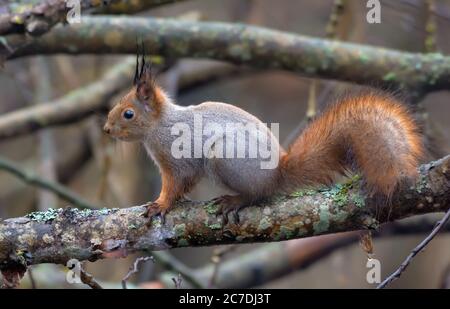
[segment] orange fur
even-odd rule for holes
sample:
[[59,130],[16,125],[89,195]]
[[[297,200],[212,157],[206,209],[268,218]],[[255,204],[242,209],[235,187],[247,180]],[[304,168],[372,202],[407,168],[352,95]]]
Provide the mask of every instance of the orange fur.
[[320,116],[311,123],[292,145],[286,154],[281,159],[281,172],[284,186],[291,187],[298,187],[333,183],[336,175],[343,174],[348,170],[356,169],[362,172],[370,193],[380,193],[389,197],[401,181],[416,177],[416,169],[419,160],[423,153],[422,141],[416,124],[406,107],[388,95],[371,92],[347,98],[329,108]]

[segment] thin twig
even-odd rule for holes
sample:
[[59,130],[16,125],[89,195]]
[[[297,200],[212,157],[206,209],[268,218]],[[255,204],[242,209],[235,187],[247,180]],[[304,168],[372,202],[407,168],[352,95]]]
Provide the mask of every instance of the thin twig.
[[450,289],[450,265],[448,265],[444,271],[442,276],[441,281],[439,288],[442,289]]
[[437,52],[437,27],[436,16],[434,15],[435,7],[435,1],[433,0],[426,0],[425,2],[427,13],[427,18],[425,26],[426,37],[425,38],[425,48],[426,52],[430,53],[434,53]]
[[87,285],[93,289],[103,289],[103,288],[95,279],[95,278],[81,267],[80,270],[80,278],[83,283]]
[[173,277],[172,279],[173,283],[174,281],[175,289],[181,289],[182,281],[182,277],[180,273],[176,276],[178,277]]
[[30,282],[32,290],[33,289],[37,289],[37,286],[36,281],[34,277],[32,268],[28,266],[27,271]]
[[167,252],[161,251],[153,251],[152,255],[158,263],[162,264],[166,269],[174,271],[182,275],[193,287],[198,288],[204,288],[204,286],[195,276],[194,272],[188,267],[179,261]]
[[331,39],[335,39],[338,37],[337,30],[341,18],[344,10],[345,5],[344,0],[334,0],[333,6],[330,14],[328,22],[326,28],[326,37]]
[[360,234],[360,245],[369,258],[367,259],[372,259],[374,254],[374,247],[373,243],[372,232],[368,230],[369,231],[362,231]]
[[413,250],[404,261],[397,270],[388,277],[380,284],[377,287],[378,290],[384,288],[391,283],[399,278],[409,265],[414,257],[426,247],[430,242],[439,232],[445,225],[450,218],[450,208],[446,213],[444,217],[439,221],[438,221],[436,225],[430,234],[416,247]]
[[16,176],[25,182],[31,185],[53,192],[58,196],[63,199],[80,208],[87,209],[98,209],[99,207],[85,200],[85,199],[61,184],[44,179],[35,174],[25,170],[21,168],[15,163],[5,158],[0,157],[0,169],[8,172]]
[[231,245],[226,247],[215,249],[211,258],[211,259],[213,266],[213,270],[208,286],[210,288],[214,287],[216,284],[217,276],[219,271],[220,265],[223,260],[223,257],[227,254],[236,249],[236,245]]
[[126,275],[122,280],[122,287],[123,289],[127,289],[127,281],[131,275],[132,275],[138,272],[138,268],[141,263],[151,260],[153,262],[154,262],[154,258],[152,256],[149,256],[145,257],[141,257],[137,258],[133,264],[130,268],[128,273]]

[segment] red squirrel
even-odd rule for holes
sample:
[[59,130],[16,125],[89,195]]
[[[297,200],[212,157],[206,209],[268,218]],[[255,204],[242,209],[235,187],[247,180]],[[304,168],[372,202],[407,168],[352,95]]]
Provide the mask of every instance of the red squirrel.
[[[237,211],[246,206],[281,192],[288,192],[303,187],[332,184],[336,176],[350,170],[357,170],[363,177],[368,193],[376,193],[389,197],[400,183],[415,178],[419,160],[423,153],[422,137],[414,120],[405,106],[387,94],[373,91],[348,97],[329,107],[310,124],[287,150],[283,149],[269,129],[255,116],[233,105],[216,102],[207,102],[194,106],[177,106],[156,83],[149,66],[142,56],[141,67],[137,58],[133,87],[109,113],[104,131],[113,137],[126,141],[140,141],[159,168],[162,178],[162,189],[157,200],[148,204],[146,215],[150,217],[159,214],[163,217],[175,202],[183,197],[204,176],[219,182],[236,193],[216,198],[225,221],[230,211]],[[271,151],[278,155],[276,168],[262,169],[260,165],[262,158],[229,158],[215,157],[217,144],[227,142],[228,135],[214,141],[201,156],[174,158],[172,150],[175,139],[173,127],[180,122],[194,131],[194,119],[196,114],[201,114],[205,122],[253,124],[257,125],[249,135],[266,135],[271,145]]]

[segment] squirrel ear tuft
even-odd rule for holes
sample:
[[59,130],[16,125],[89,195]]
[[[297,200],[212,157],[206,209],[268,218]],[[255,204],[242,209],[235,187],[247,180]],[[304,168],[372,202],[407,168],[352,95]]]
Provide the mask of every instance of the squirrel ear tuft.
[[153,94],[155,85],[154,77],[152,71],[151,63],[145,63],[145,47],[142,41],[142,49],[141,60],[139,64],[139,46],[137,46],[136,64],[135,75],[132,83],[136,86],[136,91],[138,99],[142,102],[148,101]]
[[152,72],[151,66],[148,64],[144,63],[142,67],[141,71],[139,75],[139,78],[136,83],[136,90],[138,98],[141,102],[144,102],[151,98],[154,92],[155,84],[154,78]]

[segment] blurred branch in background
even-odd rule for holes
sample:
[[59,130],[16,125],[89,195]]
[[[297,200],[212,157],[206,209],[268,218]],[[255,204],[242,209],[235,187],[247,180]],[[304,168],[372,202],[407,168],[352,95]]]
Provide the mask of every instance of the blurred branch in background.
[[[74,54],[86,54],[135,53],[135,37],[142,37],[148,52],[170,58],[188,57],[209,58],[258,67],[283,69],[300,73],[308,77],[339,80],[361,84],[394,87],[407,89],[412,96],[419,95],[429,91],[447,89],[450,84],[450,58],[439,54],[420,54],[398,51],[365,45],[346,43],[315,38],[252,26],[213,22],[195,22],[165,19],[118,17],[85,17],[82,23],[65,27],[56,27],[48,34],[38,39],[34,39],[26,46],[11,54],[9,59],[27,55],[63,53]],[[14,38],[10,39],[7,44],[14,46]]]
[[134,1],[126,0],[119,0],[121,1],[116,1],[110,5],[104,6],[97,11],[93,12],[96,14],[132,14],[140,12],[154,8],[162,5],[174,3],[178,2],[187,1],[185,0],[132,0]]
[[4,3],[0,3],[0,8],[4,13],[0,17],[0,35],[5,35],[13,33],[28,34],[35,36],[41,35],[47,32],[57,23],[67,23],[67,16],[69,11],[81,9],[79,13],[85,15],[88,13],[101,13],[106,11],[112,13],[134,13],[168,3],[178,2],[183,0],[140,0],[136,1],[120,0],[96,1],[98,0],[79,0],[78,3],[65,0],[48,0],[31,2],[22,0],[17,0]]
[[448,265],[446,269],[444,271],[442,275],[442,277],[440,287],[442,289],[450,289],[450,265]]
[[106,209],[81,212],[75,209],[70,209],[33,213],[26,217],[5,220],[0,222],[0,263],[2,270],[13,269],[24,269],[28,265],[44,263],[64,263],[71,258],[94,261],[101,258],[124,256],[134,251],[162,250],[176,247],[197,246],[220,244],[276,241],[356,230],[377,228],[380,223],[397,220],[414,215],[446,211],[450,204],[450,155],[445,158],[421,166],[419,179],[414,187],[400,189],[392,196],[392,203],[395,207],[376,208],[368,197],[361,196],[359,181],[354,179],[350,182],[330,189],[300,191],[290,196],[278,197],[271,202],[243,209],[240,214],[242,224],[230,222],[223,226],[223,218],[217,218],[218,205],[208,202],[181,202],[167,215],[166,224],[161,224],[160,218],[154,218],[150,227],[143,215],[146,207],[140,206],[123,209]]
[[90,287],[90,288],[95,289],[103,289],[103,288],[93,276],[85,270],[83,266],[81,266],[80,271],[80,278],[82,282]]
[[139,271],[139,265],[149,260],[150,260],[153,262],[154,262],[153,258],[151,256],[149,257],[141,257],[137,258],[133,264],[130,268],[129,271],[121,281],[123,290],[124,289],[127,289],[127,282],[128,280],[131,276]]
[[193,271],[193,270],[189,268],[185,265],[179,261],[170,254],[166,252],[162,251],[159,252],[154,250],[151,254],[155,260],[165,268],[173,273],[181,274],[186,281],[192,286],[196,288],[202,288],[206,286],[200,282]]
[[220,268],[223,262],[224,256],[236,249],[237,246],[233,245],[229,246],[216,248],[213,252],[213,254],[211,258],[212,266],[212,272],[210,276],[208,284],[208,288],[212,288],[217,286],[217,279],[219,271]]
[[[0,116],[0,140],[15,137],[33,132],[43,128],[58,125],[71,123],[79,120],[96,112],[107,111],[109,102],[112,97],[120,91],[131,85],[131,77],[133,73],[135,62],[134,57],[123,61],[112,68],[101,78],[85,87],[81,87],[56,100],[36,106],[25,108]],[[229,64],[211,61],[205,61],[183,60],[179,65],[179,71],[178,86],[180,90],[185,89],[194,85],[236,72],[237,68]]]
[[130,84],[130,76],[132,76],[135,65],[135,58],[129,58],[109,70],[101,79],[86,86],[70,92],[62,98],[46,103],[12,112],[0,117],[0,140],[11,137],[32,132],[40,128],[53,125],[70,123],[92,114],[102,108],[106,110],[109,99]]
[[427,13],[427,18],[425,26],[426,37],[425,40],[425,48],[426,52],[432,53],[433,52],[437,52],[437,23],[435,13],[436,9],[434,0],[425,0],[425,2]]
[[[220,268],[217,272],[214,286],[220,288],[247,288],[261,285],[289,274],[293,271],[307,268],[321,261],[337,250],[356,243],[359,239],[359,232],[355,231],[293,240],[289,241],[268,244],[225,261],[221,262]],[[397,221],[385,225],[374,236],[383,238],[393,236],[422,234],[432,230],[436,222],[430,218],[418,217],[404,221]],[[202,282],[208,282],[214,273],[215,265],[211,264],[193,271],[197,278]],[[169,279],[174,273],[163,273],[158,276],[161,283],[166,287],[170,287],[172,283]],[[450,233],[450,226],[446,225],[445,231]]]
[[412,251],[402,263],[399,268],[395,271],[389,276],[381,283],[376,287],[379,289],[385,288],[389,285],[394,281],[397,280],[406,269],[412,261],[416,255],[425,249],[425,248],[434,238],[441,230],[443,230],[450,218],[450,208],[441,220],[438,221],[435,226],[431,232],[419,245],[415,247]]
[[[55,182],[57,177],[55,167],[55,159],[56,155],[55,146],[54,135],[51,130],[47,129],[48,130],[43,130],[38,133],[38,165],[37,169],[41,177],[51,182]],[[52,92],[50,66],[48,59],[41,57],[32,58],[32,75],[31,73],[36,95],[36,104],[44,102],[50,101],[53,95]],[[38,196],[38,210],[45,210],[49,208],[55,208],[57,204],[56,196],[51,191],[45,190],[40,190]]]
[[33,185],[37,187],[48,191],[53,193],[59,197],[63,199],[77,207],[84,209],[98,209],[99,207],[87,201],[82,197],[68,188],[56,182],[40,177],[37,173],[33,173],[29,171],[24,170],[19,166],[13,162],[6,159],[0,157],[0,170],[4,170],[21,179],[28,184]]

